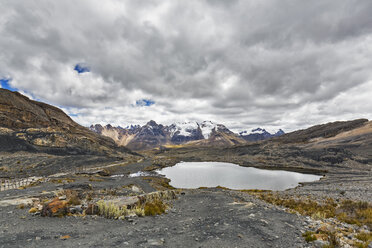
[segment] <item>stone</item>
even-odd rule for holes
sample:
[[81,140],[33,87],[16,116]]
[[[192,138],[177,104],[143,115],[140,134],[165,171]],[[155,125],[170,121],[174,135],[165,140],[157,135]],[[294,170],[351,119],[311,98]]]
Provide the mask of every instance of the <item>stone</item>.
[[335,231],[334,227],[330,225],[325,223],[326,224],[322,224],[318,229],[317,232],[324,233],[334,232]]
[[141,193],[142,191],[140,188],[134,185],[131,187],[131,190],[136,193]]
[[65,236],[61,236],[60,239],[62,240],[66,240],[71,238],[71,236],[69,235],[63,235]]
[[36,242],[37,241],[41,240],[41,237],[35,237]]
[[79,205],[73,207],[69,207],[68,212],[73,214],[82,213],[83,211],[82,207]]
[[327,241],[319,240],[315,240],[313,243],[314,247],[318,248],[322,248],[329,245],[329,242]]
[[147,241],[148,245],[155,246],[162,246],[164,243],[164,239],[148,239]]
[[99,209],[97,205],[93,204],[89,204],[86,210],[85,209],[85,214],[90,215],[95,215],[99,214]]
[[259,220],[263,223],[263,224],[268,225],[268,222],[266,220],[262,219]]
[[59,217],[63,216],[67,214],[67,201],[63,201],[58,199],[59,198],[56,198],[50,202],[45,204],[41,212],[41,216],[46,217]]

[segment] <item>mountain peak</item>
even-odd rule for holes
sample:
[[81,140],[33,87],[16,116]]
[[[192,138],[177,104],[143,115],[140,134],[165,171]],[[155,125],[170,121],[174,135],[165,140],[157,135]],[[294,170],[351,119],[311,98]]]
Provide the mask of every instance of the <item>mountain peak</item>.
[[154,120],[150,120],[146,125],[151,126],[158,126],[158,125]]

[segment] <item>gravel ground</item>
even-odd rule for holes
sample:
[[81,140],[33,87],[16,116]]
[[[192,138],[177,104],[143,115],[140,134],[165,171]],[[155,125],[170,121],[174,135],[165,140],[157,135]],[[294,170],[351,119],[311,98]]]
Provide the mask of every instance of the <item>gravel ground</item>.
[[[313,244],[306,243],[301,234],[309,229],[309,220],[302,216],[288,213],[281,208],[266,203],[246,193],[221,189],[208,189],[186,190],[180,195],[178,200],[173,201],[173,207],[164,215],[153,217],[132,218],[125,220],[112,220],[95,216],[54,218],[34,216],[28,213],[28,208],[19,209],[14,206],[5,206],[1,201],[26,197],[53,196],[53,191],[66,187],[67,184],[62,184],[47,182],[39,185],[22,190],[17,189],[0,192],[0,247],[120,247],[253,247],[312,247]],[[339,168],[330,171],[323,179],[317,182],[307,183],[303,186],[281,192],[281,194],[310,196],[314,199],[322,199],[326,198],[362,200],[371,202],[372,196],[372,180],[371,173],[358,169]],[[96,190],[134,184],[146,192],[156,191],[149,183],[141,178],[121,178],[103,177],[103,181],[89,181],[87,177],[75,175],[64,175],[64,177],[73,177],[77,180],[69,185],[85,185],[90,184]],[[149,161],[112,168],[114,174],[126,174],[140,171],[150,165]],[[66,235],[71,237],[64,240],[60,238]]]
[[[304,228],[304,219],[296,215],[287,213],[279,208],[268,205],[247,194],[225,190],[211,189],[207,190],[188,190],[174,202],[174,206],[163,216],[134,218],[127,220],[111,220],[100,217],[86,217],[44,218],[28,214],[26,209],[16,209],[12,207],[0,207],[0,247],[71,247],[75,246],[84,247],[154,247],[158,246],[169,247],[305,247],[306,243],[300,235]],[[72,236],[64,241],[59,238],[66,235]]]

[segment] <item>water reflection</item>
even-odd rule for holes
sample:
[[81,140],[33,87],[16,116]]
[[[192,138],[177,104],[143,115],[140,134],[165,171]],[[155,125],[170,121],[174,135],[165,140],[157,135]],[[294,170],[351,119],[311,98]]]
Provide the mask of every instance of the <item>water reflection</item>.
[[160,174],[164,175],[171,180],[170,185],[177,188],[187,188],[210,187],[222,186],[232,189],[253,189],[276,190],[283,190],[297,186],[299,182],[309,182],[319,180],[321,176],[278,170],[266,170],[249,167],[242,167],[231,163],[209,162],[181,162],[172,167],[168,167],[158,171]]

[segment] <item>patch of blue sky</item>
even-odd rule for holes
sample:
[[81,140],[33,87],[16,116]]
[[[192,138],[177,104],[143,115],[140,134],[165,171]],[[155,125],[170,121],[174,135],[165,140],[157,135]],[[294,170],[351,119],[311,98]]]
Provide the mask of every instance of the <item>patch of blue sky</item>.
[[90,72],[90,68],[86,65],[84,64],[76,64],[74,68],[74,70],[78,72],[79,74],[83,73]]
[[13,87],[10,85],[11,79],[7,78],[1,78],[0,81],[1,87],[5,89],[7,89],[11,91],[18,91],[18,89]]
[[150,106],[156,103],[155,102],[155,101],[148,99],[141,99],[136,101],[136,106]]

